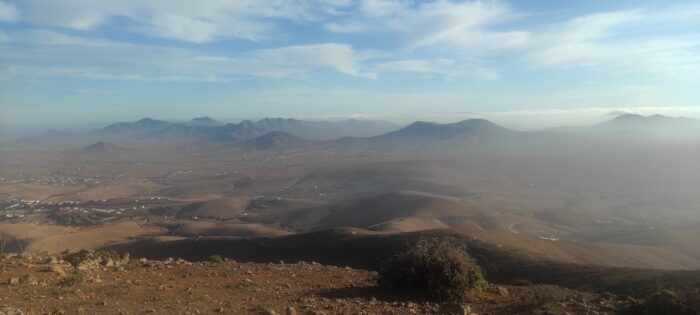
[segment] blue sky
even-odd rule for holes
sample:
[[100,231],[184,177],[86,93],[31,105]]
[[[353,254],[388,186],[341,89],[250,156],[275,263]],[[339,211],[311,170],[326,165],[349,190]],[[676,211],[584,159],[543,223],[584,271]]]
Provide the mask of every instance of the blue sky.
[[696,1],[538,1],[284,0],[221,0],[199,1],[171,0],[108,0],[16,1],[0,0],[0,124],[96,122],[131,120],[146,116],[170,119],[182,119],[206,115],[221,118],[274,116],[317,118],[355,117],[444,120],[481,115],[507,121],[517,116],[524,120],[548,117],[555,124],[575,123],[584,116],[595,120],[615,110],[700,117],[700,4]]

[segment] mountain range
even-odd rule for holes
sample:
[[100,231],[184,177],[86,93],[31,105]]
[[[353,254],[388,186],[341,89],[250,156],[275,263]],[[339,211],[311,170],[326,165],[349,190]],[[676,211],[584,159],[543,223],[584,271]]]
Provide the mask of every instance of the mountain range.
[[284,132],[299,137],[312,140],[330,140],[346,136],[367,137],[382,134],[395,129],[397,125],[384,121],[362,120],[351,119],[342,121],[310,121],[294,119],[274,118],[267,118],[257,121],[245,120],[239,123],[223,123],[207,117],[200,117],[184,123],[174,123],[150,118],[146,118],[133,122],[121,122],[110,125],[97,131],[98,135],[121,136],[156,137],[180,137],[184,136],[217,140],[231,140],[240,141],[263,135],[275,131]]
[[595,133],[622,134],[636,136],[651,136],[677,138],[692,139],[700,139],[700,120],[696,119],[681,117],[676,118],[657,114],[646,116],[635,114],[627,113],[615,116],[613,119],[590,126],[562,127],[549,129],[549,131],[584,133]]
[[657,137],[664,137],[678,139],[700,139],[700,120],[688,118],[676,118],[660,115],[645,116],[633,114],[623,114],[601,123],[585,126],[552,128],[544,131],[534,132],[517,131],[505,128],[485,119],[470,119],[452,123],[441,123],[418,121],[401,128],[389,122],[369,120],[318,121],[278,118],[267,118],[256,121],[244,120],[238,123],[224,123],[208,117],[199,117],[186,122],[171,122],[149,118],[145,118],[132,122],[121,122],[112,124],[94,132],[92,136],[105,137],[148,139],[188,139],[207,140],[230,142],[242,148],[262,150],[282,150],[319,145],[340,147],[347,146],[364,147],[376,149],[403,147],[418,148],[427,145],[448,147],[462,143],[498,145],[513,147],[527,143],[546,142],[554,136],[567,138],[577,134],[604,135],[632,137],[641,139]]

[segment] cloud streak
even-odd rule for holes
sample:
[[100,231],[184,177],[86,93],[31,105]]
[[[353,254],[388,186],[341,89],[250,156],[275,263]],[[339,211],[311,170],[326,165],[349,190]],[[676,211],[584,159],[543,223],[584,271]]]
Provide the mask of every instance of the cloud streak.
[[4,48],[0,53],[0,58],[9,64],[0,72],[4,78],[23,77],[75,77],[89,79],[134,80],[157,80],[168,81],[183,80],[206,81],[222,81],[238,76],[277,79],[294,78],[311,74],[312,72],[326,70],[350,76],[371,78],[375,75],[363,70],[362,60],[372,59],[375,53],[371,51],[358,51],[345,44],[330,43],[307,45],[298,45],[252,51],[231,56],[209,54],[189,49],[160,47],[130,44],[106,40],[73,36],[51,30],[29,30],[8,35]]
[[21,15],[18,9],[13,3],[9,3],[4,1],[0,1],[0,23],[4,22],[9,23],[17,22],[21,20]]
[[37,25],[72,29],[85,31],[99,28],[116,18],[127,18],[131,23],[130,30],[150,36],[196,43],[205,43],[220,39],[243,39],[255,41],[263,40],[278,29],[277,25],[279,21],[300,22],[307,22],[323,19],[328,14],[347,5],[348,1],[328,0],[222,0],[200,1],[178,0],[154,0],[150,1],[130,0],[113,1],[109,0],[95,0],[91,1],[75,0],[52,1],[34,0],[26,0],[24,5],[27,10],[29,21]]

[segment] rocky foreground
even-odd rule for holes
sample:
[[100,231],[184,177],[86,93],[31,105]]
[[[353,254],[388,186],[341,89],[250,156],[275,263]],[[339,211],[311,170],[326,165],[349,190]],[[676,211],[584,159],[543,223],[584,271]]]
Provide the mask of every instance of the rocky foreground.
[[84,251],[69,255],[53,256],[24,254],[3,256],[0,265],[0,314],[209,314],[213,313],[234,314],[486,314],[610,314],[625,308],[628,301],[549,286],[492,286],[476,301],[468,305],[433,303],[403,299],[376,287],[376,272],[312,263],[241,263],[213,256],[210,262],[189,262],[178,259],[160,261],[133,259],[113,253],[99,253]]

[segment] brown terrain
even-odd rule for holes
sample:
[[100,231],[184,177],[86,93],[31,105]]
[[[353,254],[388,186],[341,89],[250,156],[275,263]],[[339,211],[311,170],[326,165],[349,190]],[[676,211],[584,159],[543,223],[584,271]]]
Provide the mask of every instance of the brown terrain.
[[[5,253],[22,253],[32,258],[3,258],[1,283],[29,275],[38,279],[38,285],[2,285],[0,305],[19,308],[29,313],[114,311],[167,313],[254,312],[266,307],[282,314],[289,305],[301,313],[320,311],[328,313],[435,313],[440,305],[400,299],[375,287],[379,263],[422,237],[450,237],[465,245],[492,284],[505,288],[509,295],[491,294],[470,306],[478,313],[510,314],[520,312],[517,296],[546,290],[558,297],[541,310],[580,313],[583,299],[589,311],[611,312],[617,302],[641,297],[661,287],[686,289],[700,286],[700,167],[700,137],[687,132],[672,140],[658,138],[645,118],[630,117],[636,124],[615,122],[573,130],[522,132],[509,130],[478,119],[452,124],[415,123],[390,133],[386,125],[367,122],[315,123],[292,120],[265,120],[203,127],[149,120],[116,124],[97,131],[74,135],[44,135],[6,142],[0,146],[0,235]],[[101,283],[85,278],[70,286],[57,285],[63,279],[38,260],[86,250],[110,249],[155,261],[89,271],[100,275]],[[213,254],[238,262],[206,263]],[[68,279],[84,272],[65,267]],[[194,263],[164,263],[168,258],[188,260]],[[32,307],[26,299],[43,301]],[[365,131],[353,131],[357,124]]]
[[219,262],[188,262],[182,259],[157,261],[144,259],[132,260],[119,259],[95,262],[86,257],[72,265],[61,257],[49,256],[23,255],[3,258],[0,265],[6,284],[0,286],[0,311],[9,314],[92,314],[101,313],[130,314],[152,313],[157,314],[419,314],[460,312],[464,314],[491,313],[527,314],[534,312],[546,313],[609,312],[624,308],[629,302],[599,295],[547,286],[492,286],[477,300],[467,306],[406,300],[386,293],[376,288],[376,272],[329,265],[325,266],[314,262],[283,263],[241,263],[226,259]]

